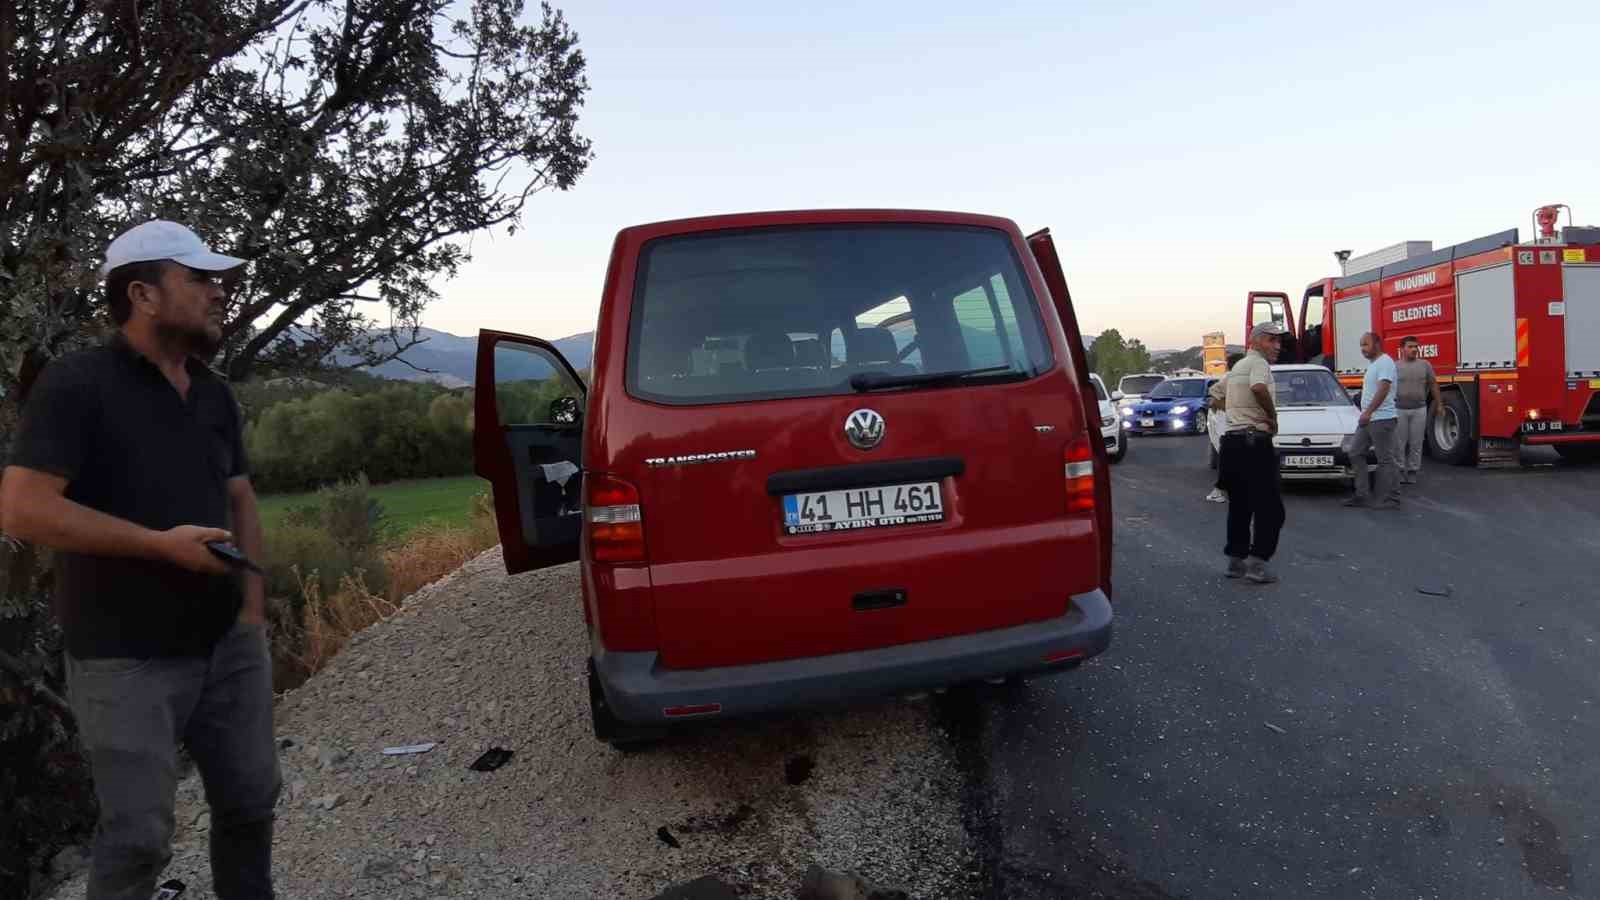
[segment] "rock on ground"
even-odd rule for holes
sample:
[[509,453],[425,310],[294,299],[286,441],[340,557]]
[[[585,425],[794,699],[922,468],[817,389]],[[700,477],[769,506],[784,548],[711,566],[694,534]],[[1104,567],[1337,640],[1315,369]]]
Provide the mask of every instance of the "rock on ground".
[[[700,876],[714,875],[749,897],[792,898],[812,863],[904,888],[919,898],[958,898],[974,894],[975,858],[962,827],[959,804],[960,777],[923,704],[896,701],[754,721],[728,721],[640,753],[621,754],[591,737],[584,664],[587,648],[575,565],[508,578],[498,548],[411,597],[399,614],[362,632],[324,671],[280,699],[276,710],[284,788],[279,806],[274,867],[278,896],[298,898],[644,898]],[[165,875],[188,883],[185,900],[211,897],[202,790],[197,776],[180,785],[174,858]],[[514,751],[510,761],[494,772],[470,772],[469,765],[491,746]],[[438,742],[429,753],[384,757],[384,747]],[[82,897],[81,876],[56,893],[56,897]]]

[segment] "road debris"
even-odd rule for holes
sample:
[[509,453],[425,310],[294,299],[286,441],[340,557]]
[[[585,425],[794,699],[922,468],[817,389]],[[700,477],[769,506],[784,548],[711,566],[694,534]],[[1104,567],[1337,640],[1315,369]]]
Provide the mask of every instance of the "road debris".
[[668,846],[675,849],[681,848],[681,844],[664,825],[658,829],[656,834],[659,839]]
[[437,742],[428,742],[417,744],[391,747],[387,747],[382,750],[383,755],[393,756],[404,755],[409,755],[429,752],[437,746]]
[[1287,734],[1287,730],[1270,722],[1264,722],[1265,727],[1280,735]]
[[491,772],[501,767],[512,758],[514,752],[498,747],[492,747],[483,754],[473,763],[468,768],[474,771],[485,772]]

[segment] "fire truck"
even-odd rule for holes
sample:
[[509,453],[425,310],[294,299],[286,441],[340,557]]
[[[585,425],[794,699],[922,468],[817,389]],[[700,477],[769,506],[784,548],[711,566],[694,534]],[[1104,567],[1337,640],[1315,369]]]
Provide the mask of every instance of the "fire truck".
[[[1285,292],[1253,291],[1248,294],[1246,329],[1270,319],[1288,326],[1279,362],[1309,362],[1328,366],[1348,389],[1359,389],[1367,363],[1359,348],[1364,332],[1380,334],[1385,351],[1398,359],[1401,339],[1413,335],[1436,371],[1444,401],[1443,414],[1430,414],[1425,441],[1430,456],[1446,463],[1487,467],[1516,464],[1520,445],[1550,445],[1566,459],[1600,460],[1600,228],[1571,226],[1571,208],[1555,203],[1533,212],[1534,241],[1522,243],[1517,228],[1435,250],[1430,242],[1408,241],[1353,260],[1347,250],[1336,253],[1344,274],[1314,281],[1305,290],[1296,310]],[[1562,209],[1567,210],[1568,227],[1556,231]]]

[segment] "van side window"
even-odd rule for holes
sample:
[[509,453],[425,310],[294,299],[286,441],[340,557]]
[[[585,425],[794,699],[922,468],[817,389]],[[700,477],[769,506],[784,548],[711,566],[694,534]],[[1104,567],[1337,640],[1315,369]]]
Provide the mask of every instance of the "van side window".
[[583,402],[582,393],[565,372],[558,369],[536,349],[522,344],[503,342],[494,345],[497,382],[493,387],[501,425],[574,425],[578,422],[572,417],[574,408],[581,413]]

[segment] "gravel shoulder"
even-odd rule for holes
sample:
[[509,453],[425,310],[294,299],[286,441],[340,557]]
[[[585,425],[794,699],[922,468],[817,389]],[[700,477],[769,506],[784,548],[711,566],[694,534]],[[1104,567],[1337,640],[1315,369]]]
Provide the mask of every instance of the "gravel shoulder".
[[[279,805],[275,864],[278,892],[283,897],[649,897],[676,882],[714,874],[752,898],[791,898],[809,864],[848,870],[928,899],[975,896],[978,864],[961,822],[962,783],[951,748],[928,703],[901,701],[719,725],[641,753],[621,754],[591,737],[583,665],[587,649],[575,565],[507,578],[497,548],[410,598],[400,614],[363,632],[322,673],[278,700],[277,717],[285,789]],[[188,883],[187,897],[210,897],[204,795],[197,776],[180,785],[174,858],[165,875]],[[492,745],[512,750],[515,757],[494,773],[471,772],[468,766]],[[383,747],[438,741],[431,753],[384,757]],[[56,891],[56,897],[83,896],[81,879]]]

